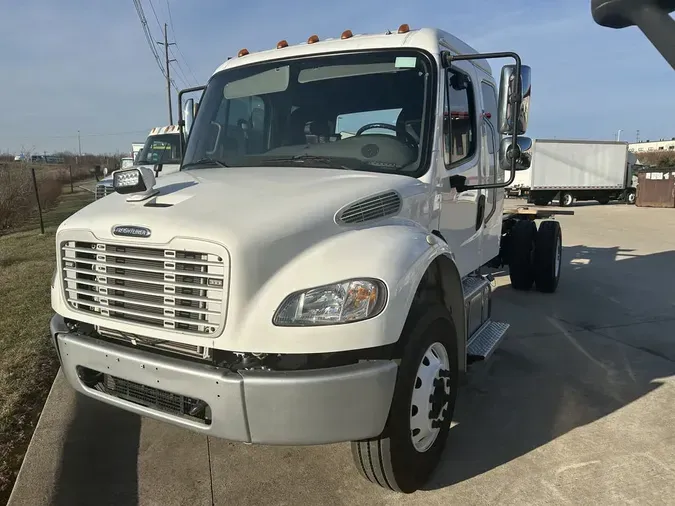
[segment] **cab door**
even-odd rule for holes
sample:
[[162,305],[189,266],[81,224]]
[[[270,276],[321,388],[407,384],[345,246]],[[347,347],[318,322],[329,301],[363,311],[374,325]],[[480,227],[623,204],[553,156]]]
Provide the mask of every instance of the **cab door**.
[[[499,161],[499,155],[500,135],[498,129],[498,102],[496,89],[490,82],[483,80],[481,84],[482,107],[481,122],[481,127],[483,135],[483,142],[482,171],[484,175],[484,184],[503,182],[504,174],[498,165]],[[501,236],[504,189],[483,189],[485,196],[485,214],[483,222],[484,228],[481,241],[481,265],[498,255]]]
[[453,178],[464,177],[467,185],[478,184],[484,179],[480,162],[480,141],[477,111],[480,111],[479,97],[480,91],[474,68],[469,62],[459,61],[446,70],[441,80],[441,89],[444,94],[443,107],[443,140],[441,148],[444,167],[439,170],[440,178],[441,207],[439,221],[439,229],[455,256],[455,262],[462,277],[481,266],[481,231],[485,215],[486,198],[485,191],[477,190],[469,190],[458,194],[452,183]]

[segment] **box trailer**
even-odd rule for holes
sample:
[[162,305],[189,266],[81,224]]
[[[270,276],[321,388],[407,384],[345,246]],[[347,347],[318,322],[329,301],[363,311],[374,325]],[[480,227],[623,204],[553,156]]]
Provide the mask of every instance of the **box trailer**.
[[602,204],[606,204],[613,200],[623,200],[631,204],[635,202],[636,190],[633,180],[632,169],[636,159],[628,152],[628,143],[615,141],[601,141],[537,139],[534,143],[531,173],[532,178],[529,200],[537,205],[546,205],[556,198],[562,206],[570,206],[576,201],[586,201],[595,200]]

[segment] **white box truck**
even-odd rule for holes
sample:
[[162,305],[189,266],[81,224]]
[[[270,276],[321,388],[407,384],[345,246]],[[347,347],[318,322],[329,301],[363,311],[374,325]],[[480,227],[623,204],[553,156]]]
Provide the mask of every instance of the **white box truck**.
[[631,204],[635,203],[636,190],[633,172],[635,157],[628,150],[628,143],[615,141],[566,140],[554,139],[535,139],[533,150],[529,201],[537,205],[546,205],[556,198],[562,206],[570,206],[576,201],[586,201],[595,200],[602,204],[606,204],[613,200],[621,200]]
[[[304,445],[350,442],[356,467],[363,477],[382,487],[409,494],[423,486],[440,460],[451,424],[458,390],[472,365],[488,359],[505,335],[509,323],[492,321],[491,278],[481,267],[509,265],[512,284],[518,290],[556,291],[560,277],[562,236],[557,220],[534,221],[548,210],[504,211],[505,170],[526,169],[531,140],[525,137],[530,94],[530,71],[515,53],[479,53],[446,31],[400,27],[397,31],[355,36],[348,29],[335,39],[320,40],[315,34],[296,46],[281,40],[274,49],[251,54],[245,48],[218,68],[205,86],[197,113],[189,100],[179,124],[190,129],[180,171],[156,179],[152,169],[141,165],[114,173],[115,192],[64,220],[56,234],[57,267],[53,278],[51,335],[67,381],[80,393],[114,406],[207,435],[246,443]],[[488,60],[509,57],[517,63],[504,66],[497,84]]]

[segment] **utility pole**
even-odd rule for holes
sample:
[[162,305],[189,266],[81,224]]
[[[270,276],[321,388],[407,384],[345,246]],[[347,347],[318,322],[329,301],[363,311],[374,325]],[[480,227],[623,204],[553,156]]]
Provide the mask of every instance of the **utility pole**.
[[619,141],[620,141],[621,134],[623,130],[621,129],[619,129],[617,133],[616,140]]
[[165,52],[165,66],[166,70],[167,90],[168,97],[169,117],[169,124],[173,125],[172,109],[171,90],[170,67],[170,62],[177,61],[174,59],[169,59],[169,45],[175,45],[175,43],[168,43],[167,26],[167,22],[164,25],[164,42],[157,42],[157,44],[164,46]]
[[80,158],[82,154],[81,149],[81,145],[80,130],[77,131],[78,135],[78,151]]

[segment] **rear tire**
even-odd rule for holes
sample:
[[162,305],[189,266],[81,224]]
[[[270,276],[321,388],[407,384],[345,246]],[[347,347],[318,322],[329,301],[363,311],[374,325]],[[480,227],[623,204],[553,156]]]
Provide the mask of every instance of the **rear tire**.
[[518,220],[511,230],[509,240],[509,273],[512,287],[517,290],[524,291],[530,290],[534,282],[533,255],[537,233],[537,228],[535,222],[528,220]]
[[573,205],[575,201],[574,197],[571,193],[567,192],[563,192],[560,196],[560,200],[559,202],[561,207],[568,207]]
[[549,220],[541,222],[537,233],[534,254],[534,275],[536,287],[538,291],[546,293],[551,293],[555,292],[559,283],[562,261],[562,233],[560,225],[557,221]]
[[634,191],[630,191],[627,196],[626,201],[629,205],[634,205],[636,201],[636,192]]
[[438,463],[445,445],[453,416],[458,386],[457,340],[452,316],[444,306],[439,303],[421,307],[412,307],[400,338],[405,343],[388,420],[382,435],[369,440],[352,442],[351,449],[355,465],[364,478],[384,488],[403,493],[412,493],[425,485]]

